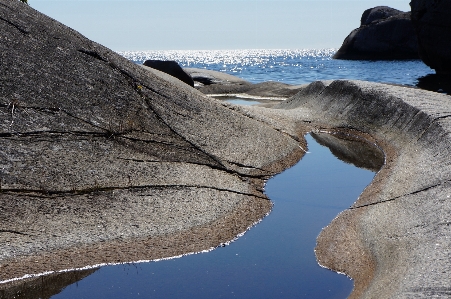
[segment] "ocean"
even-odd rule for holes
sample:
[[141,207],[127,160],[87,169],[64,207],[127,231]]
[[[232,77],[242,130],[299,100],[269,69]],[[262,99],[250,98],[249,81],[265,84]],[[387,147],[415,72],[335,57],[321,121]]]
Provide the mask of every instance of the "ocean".
[[212,50],[196,51],[192,50],[178,51],[164,51],[122,52],[118,53],[136,63],[141,64],[147,59],[168,60],[177,61],[182,67],[201,68],[223,72],[233,75],[254,83],[269,81],[277,81],[295,85],[309,83],[317,80],[354,79],[385,83],[399,84],[439,91],[448,90],[447,88],[434,86],[430,87],[428,83],[434,80],[435,72],[427,66],[420,60],[390,61],[361,61],[339,60],[331,59],[337,49],[303,50],[270,50],[254,49],[252,50]]

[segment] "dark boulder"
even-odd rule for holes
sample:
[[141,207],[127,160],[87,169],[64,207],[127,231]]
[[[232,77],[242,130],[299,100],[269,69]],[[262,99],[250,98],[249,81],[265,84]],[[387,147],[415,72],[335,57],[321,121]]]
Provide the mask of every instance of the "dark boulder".
[[354,30],[347,36],[342,45],[333,58],[338,59],[361,60],[391,60],[418,59],[417,41],[414,29],[410,19],[410,13],[401,11],[385,6],[380,6],[365,11],[362,15],[360,27]]
[[439,0],[412,0],[410,3],[412,15],[412,22],[418,38],[418,42],[419,54],[424,63],[433,69],[439,74],[451,74],[451,68],[451,1]]
[[173,61],[152,60],[148,60],[144,62],[144,65],[153,68],[168,74],[193,87],[194,87],[194,82],[190,75],[187,74],[180,66],[177,62]]

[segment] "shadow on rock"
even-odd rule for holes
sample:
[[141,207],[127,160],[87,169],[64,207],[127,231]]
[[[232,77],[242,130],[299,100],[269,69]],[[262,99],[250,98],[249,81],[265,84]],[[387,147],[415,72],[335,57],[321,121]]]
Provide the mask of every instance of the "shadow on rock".
[[446,94],[451,95],[451,75],[429,74],[428,75],[418,78],[418,82],[416,86],[422,89]]
[[98,269],[89,269],[89,270],[69,272],[38,277],[31,279],[27,279],[0,285],[0,299],[15,298],[22,299],[26,299],[49,298],[59,293],[68,286],[81,280],[94,273]]
[[367,169],[376,172],[384,165],[385,157],[381,149],[369,142],[363,139],[353,135],[341,133],[336,133],[332,134],[326,133],[311,133],[311,136],[320,144],[329,148],[332,154],[339,159],[347,163],[355,165],[357,167]]

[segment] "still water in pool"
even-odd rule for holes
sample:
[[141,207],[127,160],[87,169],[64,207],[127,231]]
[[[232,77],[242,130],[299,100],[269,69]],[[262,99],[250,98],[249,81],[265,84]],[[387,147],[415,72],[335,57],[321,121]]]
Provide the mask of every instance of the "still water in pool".
[[317,235],[334,217],[353,203],[365,187],[372,179],[375,173],[345,163],[335,158],[327,148],[320,145],[308,134],[309,152],[298,164],[269,180],[265,189],[267,194],[274,204],[273,211],[260,223],[251,229],[242,237],[228,246],[222,247],[210,252],[186,256],[181,258],[147,263],[103,267],[84,279],[67,287],[53,298],[228,298],[346,298],[352,290],[352,281],[347,277],[322,268],[317,264],[314,253]]

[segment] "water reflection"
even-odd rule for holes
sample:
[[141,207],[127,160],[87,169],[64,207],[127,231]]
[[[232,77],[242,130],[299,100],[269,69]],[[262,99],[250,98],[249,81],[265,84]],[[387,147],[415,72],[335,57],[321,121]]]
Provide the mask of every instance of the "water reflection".
[[[308,298],[334,299],[345,298],[351,293],[352,282],[346,277],[324,269],[318,266],[313,250],[320,230],[329,223],[339,213],[351,205],[374,176],[373,172],[354,167],[337,159],[331,154],[329,149],[317,143],[311,136],[307,137],[310,154],[305,155],[300,163],[269,180],[266,186],[266,193],[274,203],[274,208],[271,214],[237,241],[228,246],[219,248],[211,252],[187,256],[177,259],[133,265],[123,265],[103,267],[91,275],[75,284],[69,280],[62,284],[67,273],[45,278],[49,282],[42,285],[55,285],[53,293],[43,294],[38,288],[28,288],[34,297],[19,297],[23,298],[47,298],[53,294],[53,298],[139,298],[143,296],[150,298]],[[369,168],[376,168],[377,162],[365,163],[367,154],[377,156],[377,152],[367,148],[369,144],[350,140],[341,140],[335,136],[315,134],[314,138],[324,144],[330,145],[336,155],[357,165],[363,164]],[[88,271],[80,275],[89,275]],[[59,293],[65,284],[67,287]]]
[[334,134],[322,133],[311,133],[311,136],[320,144],[329,148],[332,154],[339,159],[347,163],[353,164],[357,167],[367,169],[376,172],[384,165],[385,159],[383,151],[373,144],[357,136],[340,132],[335,132]]
[[8,283],[0,286],[0,299],[8,299],[12,298],[23,299],[40,299],[49,298],[59,293],[69,285],[76,283],[81,280],[94,273],[97,269],[88,270],[55,274],[44,276]]
[[451,93],[451,75],[428,74],[428,75],[418,78],[418,81],[416,85],[419,88],[431,91],[443,93],[450,95]]

